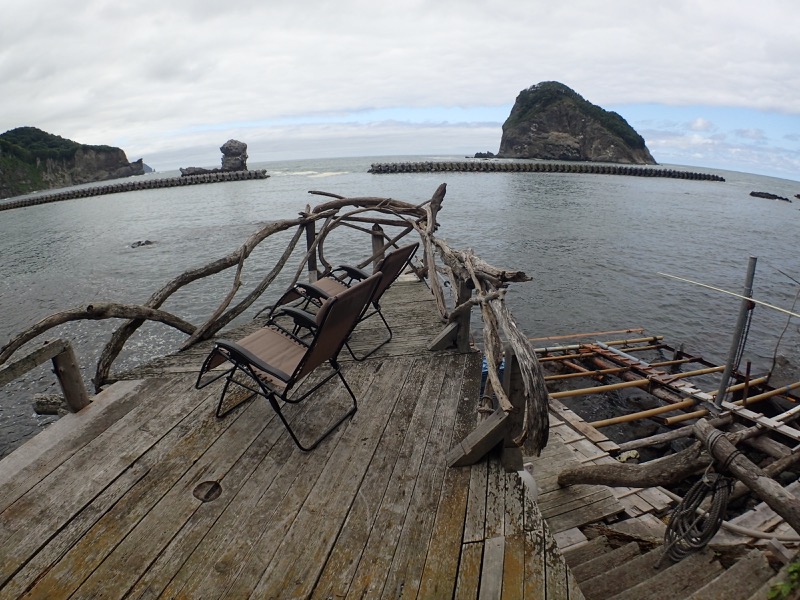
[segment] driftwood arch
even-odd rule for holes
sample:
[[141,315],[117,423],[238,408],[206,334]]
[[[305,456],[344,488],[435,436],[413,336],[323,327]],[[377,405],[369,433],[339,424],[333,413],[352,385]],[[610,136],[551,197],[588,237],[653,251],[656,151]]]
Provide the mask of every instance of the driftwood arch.
[[[446,184],[441,184],[428,201],[416,204],[388,198],[364,197],[345,197],[315,190],[309,193],[332,199],[313,208],[309,206],[296,218],[271,222],[250,236],[234,251],[203,266],[182,273],[157,290],[144,304],[105,303],[70,309],[46,317],[19,334],[0,349],[1,366],[20,348],[54,327],[75,320],[126,319],[113,333],[100,355],[92,382],[97,391],[112,381],[111,367],[133,333],[147,321],[160,322],[187,334],[181,350],[212,337],[254,304],[283,270],[305,234],[306,242],[305,253],[293,274],[292,285],[307,271],[312,280],[333,268],[324,253],[326,239],[337,227],[346,227],[372,236],[372,255],[358,266],[363,267],[380,258],[386,249],[396,245],[402,238],[415,232],[420,236],[424,253],[418,275],[427,277],[445,329],[453,332],[453,339],[463,351],[469,343],[469,314],[473,306],[479,305],[483,319],[483,335],[490,380],[500,408],[507,413],[516,412],[521,426],[514,431],[514,442],[519,445],[528,440],[528,447],[537,453],[546,445],[548,431],[547,396],[543,375],[530,342],[518,328],[504,300],[507,283],[531,280],[524,272],[499,269],[486,263],[469,250],[456,250],[435,236],[438,215],[446,193]],[[191,283],[234,268],[229,292],[204,323],[194,324],[160,308],[174,293]],[[259,245],[272,235],[294,229],[294,235],[269,273],[234,305],[234,301],[241,289],[246,260]],[[511,348],[519,363],[525,399],[521,406],[512,404],[497,375],[505,344]],[[449,280],[454,299],[448,304],[440,275]],[[390,234],[384,233],[384,227],[395,230]]]

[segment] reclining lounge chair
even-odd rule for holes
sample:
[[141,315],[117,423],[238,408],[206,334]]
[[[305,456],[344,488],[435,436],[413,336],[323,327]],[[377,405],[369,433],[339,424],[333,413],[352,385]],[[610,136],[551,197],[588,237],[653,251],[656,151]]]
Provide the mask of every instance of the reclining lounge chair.
[[[295,443],[301,450],[308,451],[313,449],[358,409],[356,398],[344,377],[337,361],[338,354],[372,298],[382,278],[382,273],[377,272],[364,280],[328,298],[314,316],[296,308],[286,308],[284,313],[295,319],[296,324],[311,331],[311,336],[302,340],[271,319],[264,327],[236,342],[218,340],[202,365],[196,384],[198,390],[221,378],[226,378],[215,414],[221,418],[255,395],[264,396],[283,423]],[[352,408],[313,442],[304,445],[298,438],[281,409],[283,403],[300,403],[337,374],[352,399]],[[327,362],[333,371],[310,390],[295,398],[290,394],[301,381],[319,366]],[[252,393],[245,399],[223,411],[223,403],[231,384],[244,388]],[[231,365],[219,375],[212,371],[226,363]]]
[[[305,310],[312,304],[319,306],[329,298],[341,293],[356,283],[368,278],[369,274],[363,270],[353,266],[341,265],[325,276],[313,283],[298,283],[288,290],[284,294],[273,307],[270,316],[283,305],[297,300],[302,299],[301,308]],[[389,334],[376,346],[362,356],[356,356],[347,340],[344,344],[353,358],[358,361],[366,359],[392,339],[392,331],[381,310],[380,303],[381,297],[400,275],[411,260],[419,245],[418,242],[398,248],[388,254],[375,266],[374,271],[383,273],[383,277],[378,285],[370,302],[371,308],[367,307],[359,319],[359,323],[375,315],[379,316]]]

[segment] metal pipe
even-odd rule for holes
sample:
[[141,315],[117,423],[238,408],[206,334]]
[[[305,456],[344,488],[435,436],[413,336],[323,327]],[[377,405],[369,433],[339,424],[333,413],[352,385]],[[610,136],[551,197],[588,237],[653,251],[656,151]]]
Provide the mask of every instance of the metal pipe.
[[720,409],[723,402],[730,377],[734,368],[734,363],[736,359],[748,313],[752,308],[752,289],[757,257],[749,256],[748,266],[743,294],[738,317],[726,364],[715,400],[716,409]]

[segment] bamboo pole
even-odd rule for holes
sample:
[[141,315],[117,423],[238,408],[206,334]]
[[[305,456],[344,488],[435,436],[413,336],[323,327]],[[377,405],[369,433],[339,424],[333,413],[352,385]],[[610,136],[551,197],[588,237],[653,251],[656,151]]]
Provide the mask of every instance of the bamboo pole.
[[[614,340],[602,343],[608,346],[625,346],[630,344],[639,343],[656,342],[663,339],[663,336],[652,336],[648,337]],[[590,346],[590,344],[578,343],[577,344],[565,345],[560,346],[536,348],[535,352],[539,353],[558,352],[572,350],[576,350]],[[529,338],[529,342],[535,339],[533,338]]]
[[718,372],[725,370],[725,366],[717,366],[713,367],[691,371],[683,372],[674,374],[669,377],[670,381],[680,379],[697,376]]
[[[545,376],[545,381],[555,381],[583,377],[593,377],[620,373],[631,369],[628,367],[614,367],[616,368],[600,369],[596,370],[586,369],[579,372]],[[572,368],[580,365],[575,365],[575,363],[565,363]]]
[[697,403],[696,399],[690,398],[679,403],[667,405],[647,410],[589,423],[589,425],[597,429],[604,427],[622,423],[626,423],[651,417],[664,413],[691,407]]
[[[707,415],[709,411],[705,408],[700,410],[674,417],[669,417],[664,420],[664,425],[671,425],[693,419],[700,418]],[[787,390],[781,389],[750,397],[746,401],[748,405],[781,394]],[[766,382],[769,379],[766,376],[752,380],[748,383],[743,383],[728,387],[726,391],[729,392],[741,390],[747,385],[751,386]],[[733,404],[737,406],[743,406],[745,401],[737,399]],[[800,386],[800,382],[798,382],[790,389],[794,389]],[[711,395],[715,396],[717,392],[712,392]]]
[[549,336],[534,338],[529,338],[529,341],[543,341],[550,340],[571,339],[591,337],[623,333],[644,333],[644,328],[633,328],[629,329],[585,333],[573,334],[558,336]]
[[[687,398],[681,401],[660,407],[656,408],[593,422],[589,424],[597,429],[611,425],[630,422],[647,418],[676,410],[680,410],[694,406],[699,401],[694,398]],[[731,386],[727,388],[727,392],[737,391],[745,387],[746,383]],[[752,385],[765,382],[768,377],[763,377],[750,381],[748,385]],[[694,373],[697,374],[706,370],[699,370]],[[649,381],[645,379],[636,381]],[[718,367],[719,370],[725,367]],[[674,417],[676,419],[681,417]]]
[[556,399],[594,394],[634,387],[646,387],[652,383],[646,379],[640,379],[638,380],[618,383],[579,389],[556,392],[549,394],[550,398]]

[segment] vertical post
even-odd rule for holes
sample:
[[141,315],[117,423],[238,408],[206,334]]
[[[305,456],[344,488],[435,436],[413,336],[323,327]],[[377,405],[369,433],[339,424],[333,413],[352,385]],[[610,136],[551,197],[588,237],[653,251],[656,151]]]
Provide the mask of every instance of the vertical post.
[[374,257],[373,262],[373,271],[377,266],[378,262],[382,260],[384,256],[383,250],[385,235],[383,229],[378,223],[374,223],[371,229],[372,233],[372,253]]
[[[456,346],[457,350],[464,353],[468,352],[470,348],[470,332],[471,310],[464,312],[458,319],[457,323]],[[466,281],[459,280],[457,293],[456,306],[459,306],[471,298],[472,290]]]
[[[314,283],[318,278],[316,251],[316,248],[315,251],[309,255],[307,266],[309,282]],[[315,221],[310,221],[305,226],[307,247],[307,251],[311,251],[316,238]]]
[[735,330],[729,351],[725,368],[715,400],[715,407],[720,408],[724,399],[727,389],[730,377],[733,370],[741,340],[748,313],[752,308],[752,288],[757,258],[752,255],[749,259],[743,294],[746,298],[742,299]]
[[89,404],[90,400],[83,382],[77,360],[72,347],[68,345],[62,352],[52,358],[55,373],[59,381],[66,403],[71,411],[77,412]]
[[524,425],[525,404],[526,404],[524,383],[518,359],[510,344],[505,344],[504,351],[503,390],[514,408],[508,415],[508,424],[505,435],[501,462],[507,472],[517,472],[523,470],[523,452],[514,441],[522,432]]

